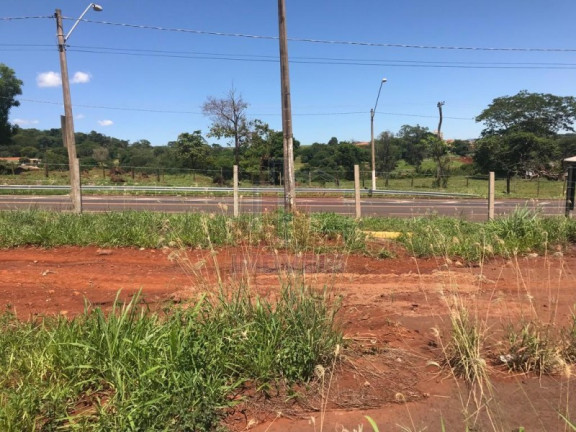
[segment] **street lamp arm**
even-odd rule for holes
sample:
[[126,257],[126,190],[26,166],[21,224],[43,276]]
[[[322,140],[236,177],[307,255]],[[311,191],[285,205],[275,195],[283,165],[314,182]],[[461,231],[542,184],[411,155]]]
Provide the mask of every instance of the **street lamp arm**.
[[376,184],[376,167],[375,152],[374,129],[374,118],[381,91],[383,84],[388,80],[384,77],[381,81],[379,89],[374,108],[370,110],[371,128],[371,154],[372,176],[372,186],[371,190],[376,190],[377,185]]
[[91,8],[95,11],[102,11],[103,9],[101,6],[94,3],[90,3],[84,11],[76,21],[70,30],[66,35],[64,38],[64,42],[68,42],[67,41],[71,34],[85,15],[90,9]]
[[386,79],[383,79],[381,82],[377,96],[372,115],[374,115],[375,112],[378,104],[379,99],[381,92],[382,87],[384,83],[385,81],[386,83]]

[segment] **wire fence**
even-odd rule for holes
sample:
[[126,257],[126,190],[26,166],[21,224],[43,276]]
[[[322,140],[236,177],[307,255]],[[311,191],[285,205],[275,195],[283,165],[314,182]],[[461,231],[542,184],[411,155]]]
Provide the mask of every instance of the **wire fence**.
[[[228,188],[232,186],[232,169],[223,168],[218,170],[124,166],[99,166],[81,165],[81,182],[83,186],[163,186],[167,187]],[[488,190],[488,176],[451,175],[446,177],[446,187],[439,188],[437,176],[429,173],[417,173],[413,171],[396,171],[392,172],[377,172],[376,190],[385,190],[407,192],[439,192],[474,195],[486,198]],[[495,188],[497,197],[540,198],[561,198],[565,196],[566,183],[562,175],[557,181],[539,177],[530,179],[515,176],[510,179],[508,192],[507,178],[497,178]],[[29,166],[23,165],[0,171],[0,183],[6,185],[67,185],[69,181],[68,164],[43,164],[39,166]],[[296,186],[301,189],[327,190],[342,189],[354,189],[353,172],[342,170],[316,169],[298,169],[296,173]],[[278,188],[283,186],[283,174],[281,168],[256,172],[239,167],[240,187]],[[360,187],[364,190],[371,189],[371,172],[363,169],[360,173]]]

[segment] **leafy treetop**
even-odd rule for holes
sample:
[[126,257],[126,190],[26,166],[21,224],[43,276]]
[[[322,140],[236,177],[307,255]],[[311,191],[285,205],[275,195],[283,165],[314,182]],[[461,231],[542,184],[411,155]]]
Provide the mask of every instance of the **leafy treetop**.
[[553,136],[562,130],[569,131],[574,131],[573,124],[576,119],[576,99],[572,97],[563,97],[550,94],[532,93],[524,90],[513,96],[505,96],[497,98],[476,118],[476,122],[484,122],[486,127],[482,132],[482,136],[500,135],[512,132],[528,132],[538,136]]

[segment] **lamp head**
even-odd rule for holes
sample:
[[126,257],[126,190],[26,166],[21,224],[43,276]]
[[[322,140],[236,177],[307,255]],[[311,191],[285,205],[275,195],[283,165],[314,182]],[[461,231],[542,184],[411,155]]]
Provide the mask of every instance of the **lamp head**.
[[103,7],[100,5],[92,3],[92,9],[97,12],[99,12],[103,10]]
[[387,78],[382,78],[382,83],[386,83],[387,82]]

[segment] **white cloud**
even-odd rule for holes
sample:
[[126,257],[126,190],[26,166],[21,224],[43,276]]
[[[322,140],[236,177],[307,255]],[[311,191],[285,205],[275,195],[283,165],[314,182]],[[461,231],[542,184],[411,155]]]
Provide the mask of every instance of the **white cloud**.
[[79,120],[84,119],[85,117],[85,115],[83,114],[78,114],[77,116],[76,114],[76,119]]
[[81,72],[80,71],[75,73],[72,79],[72,83],[75,84],[81,84],[90,82],[91,78],[91,76],[89,73]]
[[115,123],[111,120],[99,120],[98,122],[101,126],[105,126],[104,127],[113,125]]
[[38,120],[34,120],[22,119],[17,118],[13,120],[12,119],[12,123],[20,126],[30,125],[34,125],[39,124],[39,121]]
[[51,71],[40,73],[37,76],[36,80],[38,87],[44,88],[45,87],[57,87],[61,85],[61,78],[59,73]]

